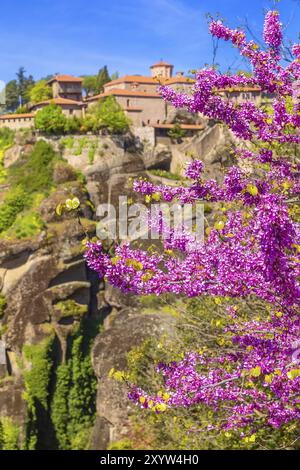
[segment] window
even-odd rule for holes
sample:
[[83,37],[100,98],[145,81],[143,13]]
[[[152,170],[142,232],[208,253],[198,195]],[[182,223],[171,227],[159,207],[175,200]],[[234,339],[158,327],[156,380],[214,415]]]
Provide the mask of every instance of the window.
[[131,100],[127,99],[127,107],[129,107],[130,101]]

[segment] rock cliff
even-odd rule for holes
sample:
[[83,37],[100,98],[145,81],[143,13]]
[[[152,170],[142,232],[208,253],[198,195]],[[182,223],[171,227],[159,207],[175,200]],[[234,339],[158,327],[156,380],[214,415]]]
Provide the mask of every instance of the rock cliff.
[[[88,270],[83,259],[81,242],[87,231],[92,237],[95,233],[95,220],[94,207],[103,202],[117,203],[119,195],[131,194],[128,178],[149,174],[148,170],[159,169],[176,171],[191,150],[206,158],[212,173],[214,164],[219,171],[223,162],[228,163],[230,157],[224,150],[231,138],[215,127],[208,129],[207,134],[178,145],[159,145],[153,148],[145,149],[130,136],[87,136],[82,144],[83,137],[76,137],[68,141],[64,138],[28,137],[22,140],[18,136],[14,145],[5,153],[4,166],[9,168],[28,156],[38,139],[46,140],[56,151],[60,152],[69,165],[56,166],[54,170],[55,188],[39,203],[38,212],[44,224],[39,233],[27,238],[0,237],[0,284],[4,307],[0,312],[0,338],[5,349],[5,364],[0,365],[0,418],[7,417],[19,428],[18,446],[28,447],[28,419],[32,405],[28,397],[28,372],[33,371],[33,359],[29,360],[24,351],[24,346],[41,344],[52,337],[51,355],[47,356],[50,363],[47,385],[45,410],[49,431],[57,428],[52,406],[59,378],[58,369],[62,364],[68,364],[71,348],[71,338],[75,338],[83,317],[102,325],[99,333],[95,334],[91,348],[91,355],[93,370],[98,382],[97,395],[94,399],[96,408],[95,421],[85,448],[104,449],[112,441],[120,439],[127,432],[130,407],[126,399],[124,387],[109,378],[108,373],[111,368],[125,368],[127,353],[149,336],[158,337],[164,333],[173,334],[174,319],[156,312],[150,315],[141,315],[137,303],[131,298],[125,298],[115,291],[105,287],[95,274]],[[60,217],[54,213],[56,205],[71,196],[80,198],[82,226],[69,213]],[[37,437],[38,447],[47,449],[47,444]],[[84,175],[84,179],[78,178],[78,172]],[[41,433],[36,424],[35,434]]]

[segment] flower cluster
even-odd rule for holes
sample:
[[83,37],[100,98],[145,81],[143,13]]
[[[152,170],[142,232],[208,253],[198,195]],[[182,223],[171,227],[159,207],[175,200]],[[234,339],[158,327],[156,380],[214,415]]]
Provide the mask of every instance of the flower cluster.
[[[226,203],[227,207],[213,225],[207,228],[204,242],[191,243],[184,235],[179,241],[169,229],[163,240],[163,251],[155,252],[133,249],[127,244],[116,247],[114,258],[102,252],[101,244],[88,243],[86,254],[87,264],[113,285],[124,292],[144,295],[170,293],[185,295],[189,297],[204,295],[245,298],[250,295],[267,302],[271,307],[265,318],[241,323],[236,321],[236,311],[229,306],[226,314],[232,322],[223,333],[233,347],[218,357],[197,352],[185,354],[181,361],[158,365],[158,372],[164,376],[166,393],[151,395],[131,384],[128,397],[143,408],[151,409],[158,413],[170,407],[188,407],[202,402],[216,410],[222,409],[226,417],[222,422],[222,429],[267,426],[278,427],[300,418],[300,367],[293,363],[293,347],[300,334],[299,308],[300,304],[300,224],[291,217],[289,203],[300,195],[300,163],[281,152],[281,146],[300,142],[300,110],[296,92],[300,77],[299,44],[293,47],[294,61],[284,68],[280,64],[279,52],[282,38],[278,12],[269,12],[265,19],[264,39],[269,49],[262,52],[253,41],[247,42],[244,32],[226,27],[219,21],[213,21],[209,28],[213,35],[233,43],[252,64],[253,73],[252,77],[222,75],[212,68],[198,71],[192,95],[181,93],[169,87],[160,87],[161,95],[176,107],[186,108],[192,112],[199,112],[211,119],[223,121],[239,139],[255,143],[255,147],[241,146],[236,152],[237,160],[248,160],[253,172],[244,171],[242,166],[231,166],[221,182],[203,177],[203,163],[198,160],[191,161],[185,173],[190,180],[190,184],[173,187],[154,184],[141,178],[134,182],[134,190],[144,195],[150,200],[157,197],[167,202],[175,200],[183,204],[200,201]],[[271,95],[273,102],[272,110],[267,111],[251,102],[234,103],[221,95],[219,90],[233,86],[254,86]],[[159,218],[160,231],[167,230],[161,220]]]
[[271,48],[278,52],[279,49],[282,43],[282,37],[281,24],[279,21],[279,13],[276,11],[269,11],[266,15],[265,19],[263,36],[266,44]]

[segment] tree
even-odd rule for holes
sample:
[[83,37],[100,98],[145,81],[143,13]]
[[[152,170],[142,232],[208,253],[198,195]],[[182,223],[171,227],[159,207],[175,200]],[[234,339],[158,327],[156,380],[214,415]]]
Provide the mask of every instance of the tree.
[[16,109],[15,113],[16,111],[16,114],[21,114],[30,112],[29,111],[28,107],[25,103],[25,105],[20,106]]
[[17,75],[18,93],[22,101],[22,105],[23,105],[29,102],[29,96],[30,90],[33,86],[34,84],[34,80],[31,74],[29,77],[26,77],[24,67],[20,67],[16,75]]
[[106,64],[104,67],[99,70],[96,80],[96,83],[97,93],[102,93],[104,90],[104,85],[110,81],[111,81]]
[[102,93],[104,90],[104,85],[114,79],[118,78],[118,72],[114,73],[112,77],[111,78],[108,72],[107,66],[104,66],[104,67],[100,69],[97,75],[88,75],[83,77],[83,88],[86,94],[91,96],[94,95]]
[[183,130],[181,126],[179,123],[175,123],[173,128],[171,128],[168,132],[168,136],[173,140],[178,141],[176,142],[181,142],[183,137],[187,134],[186,133],[184,129]]
[[48,84],[46,80],[39,80],[30,90],[29,95],[29,99],[31,104],[35,104],[53,97],[52,96],[52,91]]
[[[252,173],[240,166],[231,166],[221,182],[203,177],[203,162],[195,160],[188,165],[186,175],[190,181],[189,186],[171,187],[155,184],[143,179],[134,182],[134,190],[146,196],[147,202],[162,199],[166,201],[220,203],[221,209],[216,214],[214,223],[207,225],[204,242],[199,242],[193,233],[177,236],[160,215],[155,221],[150,215],[150,226],[155,228],[162,234],[163,253],[133,248],[127,243],[116,245],[112,256],[102,248],[102,242],[87,243],[86,258],[89,266],[113,285],[124,292],[144,295],[169,293],[194,297],[211,295],[217,300],[221,298],[228,303],[224,311],[224,329],[219,345],[223,348],[218,355],[214,349],[183,352],[179,360],[166,364],[160,363],[157,368],[164,378],[164,390],[156,393],[143,390],[127,381],[125,373],[111,371],[114,376],[126,382],[129,388],[128,397],[142,408],[161,413],[168,408],[193,407],[204,404],[220,417],[207,425],[199,423],[200,431],[207,432],[212,430],[218,433],[240,430],[240,437],[254,443],[261,430],[292,429],[299,429],[300,412],[299,405],[300,371],[299,363],[300,251],[299,241],[300,237],[299,211],[296,206],[300,197],[299,174],[299,162],[295,156],[294,146],[300,143],[299,105],[295,91],[295,82],[300,78],[300,44],[292,46],[293,60],[285,69],[281,64],[280,49],[283,40],[278,11],[269,11],[265,18],[264,35],[267,51],[262,51],[254,41],[248,42],[243,31],[226,27],[221,21],[211,21],[210,33],[217,38],[232,42],[251,63],[253,73],[251,77],[244,75],[221,75],[213,67],[198,71],[193,94],[185,94],[167,86],[159,87],[163,98],[175,106],[185,108],[226,124],[240,141],[235,153],[238,160],[244,159],[254,168]],[[268,111],[251,102],[234,103],[216,92],[224,87],[259,86],[262,92],[273,96],[273,108]],[[248,303],[253,297],[260,303],[260,316],[246,319],[240,318],[234,300],[238,298]]]
[[110,133],[122,133],[128,130],[130,124],[130,120],[126,116],[123,110],[116,100],[114,96],[109,96],[104,99],[90,108],[84,121],[84,127],[88,130],[96,131],[102,128],[106,128]]
[[56,105],[51,103],[50,105],[46,106],[37,112],[35,116],[35,127],[39,130],[48,134],[55,134],[64,133],[67,121],[67,119],[60,107]]
[[87,96],[91,96],[92,95],[97,94],[97,77],[94,75],[87,75],[89,76],[84,76],[83,79],[82,86]]
[[15,112],[18,107],[25,105],[29,102],[30,96],[30,91],[34,85],[34,80],[32,76],[26,77],[24,67],[20,67],[17,73],[17,80],[12,80],[8,82],[5,89],[6,99],[6,110],[9,112]]
[[19,96],[18,85],[16,80],[12,80],[7,83],[5,91],[5,98],[6,102],[5,106],[7,111],[12,112],[16,110],[19,104]]

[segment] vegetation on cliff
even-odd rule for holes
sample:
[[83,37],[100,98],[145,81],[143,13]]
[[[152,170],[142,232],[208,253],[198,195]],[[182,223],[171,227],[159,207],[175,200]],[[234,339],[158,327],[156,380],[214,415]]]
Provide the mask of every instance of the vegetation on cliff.
[[65,183],[66,186],[69,181],[77,181],[81,185],[85,182],[81,173],[74,169],[63,159],[59,153],[55,152],[52,145],[43,140],[38,140],[34,145],[31,151],[27,154],[18,159],[18,161],[9,167],[6,172],[5,183],[7,187],[0,205],[0,238],[6,238],[19,239],[34,236],[47,226],[41,216],[39,208],[43,202],[60,184]]
[[51,416],[58,443],[59,449],[88,449],[89,439],[96,412],[96,379],[91,364],[90,351],[92,343],[92,339],[98,330],[95,326],[94,320],[90,318],[86,318],[82,322],[80,327],[71,339],[70,353],[67,362],[58,366],[56,373],[56,383],[51,406]]
[[88,111],[86,117],[83,122],[83,129],[86,131],[91,131],[95,132],[101,129],[107,129],[111,133],[122,133],[126,132],[129,128],[130,124],[130,120],[128,119],[120,105],[117,102],[114,96],[109,96],[104,99],[100,100],[97,104],[93,105]]
[[24,399],[27,403],[27,415],[24,441],[21,439],[18,427],[10,419],[0,419],[0,449],[26,449],[30,450],[45,449],[88,449],[90,436],[96,413],[96,378],[92,369],[90,353],[93,339],[99,331],[99,320],[88,317],[83,319],[70,337],[67,357],[64,363],[59,363],[58,340],[54,333],[39,343],[31,345],[25,345],[23,349],[23,358],[22,371],[25,383]]
[[7,128],[1,128],[0,131],[0,184],[4,182],[6,177],[6,170],[4,169],[3,162],[4,155],[6,150],[7,150],[13,145],[14,137],[14,132],[11,130]]

